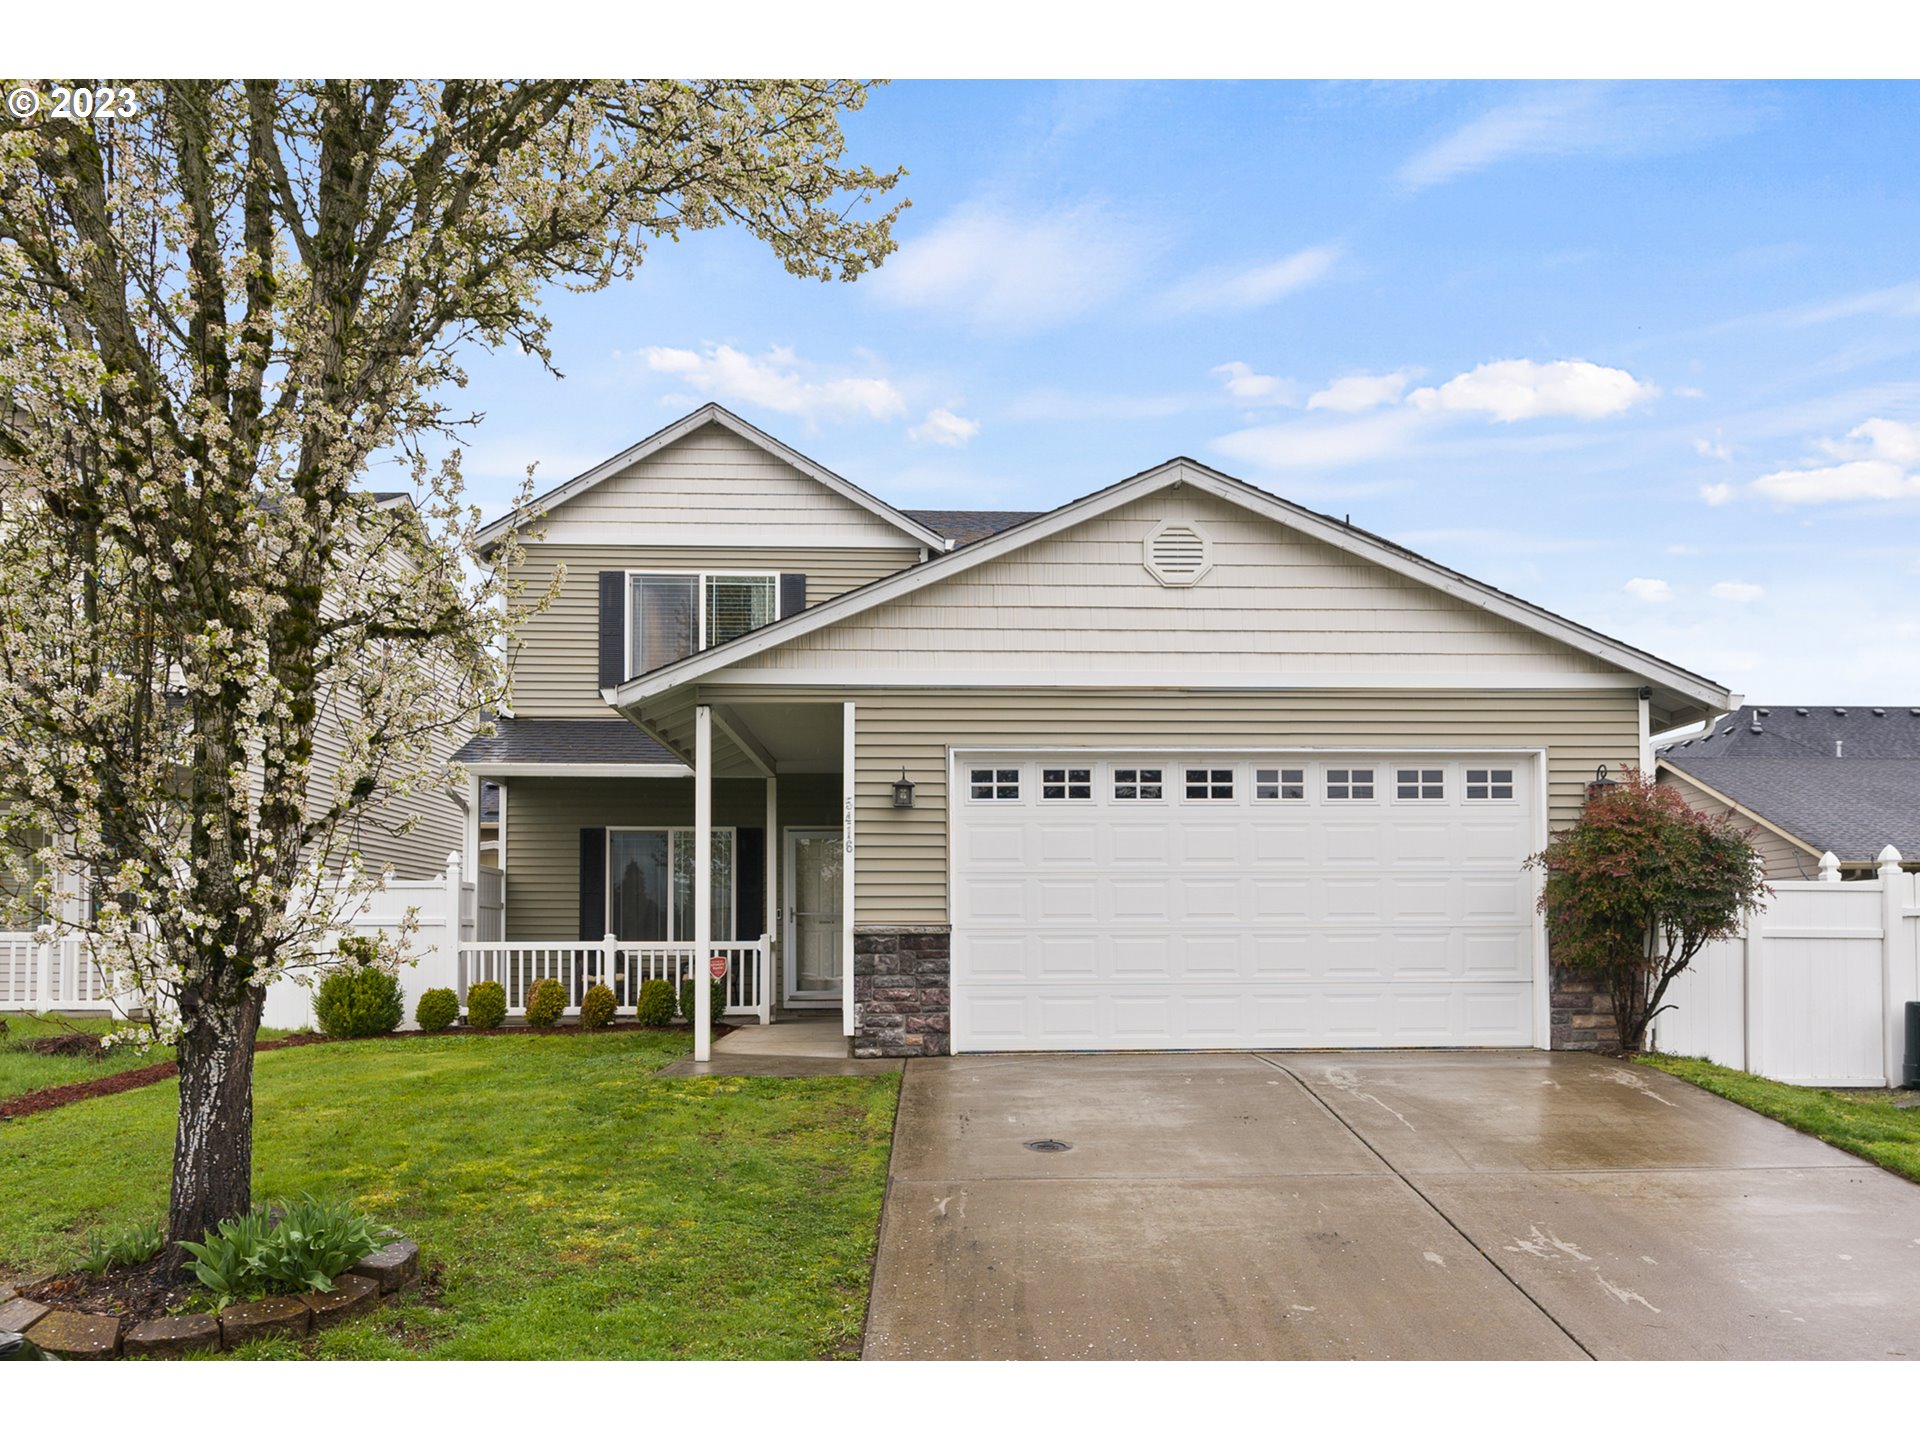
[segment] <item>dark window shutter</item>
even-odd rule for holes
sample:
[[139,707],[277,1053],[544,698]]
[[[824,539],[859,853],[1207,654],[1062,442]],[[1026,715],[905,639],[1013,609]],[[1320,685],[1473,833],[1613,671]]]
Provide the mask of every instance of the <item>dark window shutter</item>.
[[744,828],[736,831],[735,852],[735,896],[736,938],[744,941],[757,939],[763,932],[765,925],[765,828]]
[[625,643],[625,619],[626,575],[624,571],[600,571],[599,576],[599,625],[598,682],[601,689],[619,686],[628,676],[628,660]]
[[606,877],[606,832],[604,828],[582,828],[579,833],[580,871],[580,940],[585,941],[601,941],[607,932]]
[[803,573],[782,573],[779,578],[780,587],[779,598],[779,615],[782,619],[807,609],[807,576]]

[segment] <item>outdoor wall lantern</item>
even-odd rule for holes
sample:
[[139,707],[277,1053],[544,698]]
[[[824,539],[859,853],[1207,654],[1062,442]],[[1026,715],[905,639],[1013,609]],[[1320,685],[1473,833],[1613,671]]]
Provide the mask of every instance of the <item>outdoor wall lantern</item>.
[[1621,783],[1608,777],[1608,768],[1604,763],[1597,767],[1595,778],[1586,786],[1588,802],[1590,802],[1602,796],[1609,790]]
[[907,809],[914,808],[914,783],[907,778],[904,765],[900,779],[892,783],[894,808]]

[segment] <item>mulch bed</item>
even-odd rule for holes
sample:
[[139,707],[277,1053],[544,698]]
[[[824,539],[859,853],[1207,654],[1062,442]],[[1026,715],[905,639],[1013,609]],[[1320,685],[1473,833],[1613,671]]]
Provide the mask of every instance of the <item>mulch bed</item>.
[[[179,1073],[177,1063],[170,1061],[94,1079],[41,1089],[0,1100],[0,1122],[59,1108],[87,1099],[115,1094],[172,1079]],[[566,1035],[680,1027],[644,1027],[632,1021],[616,1022],[594,1032],[578,1025],[553,1027],[542,1031],[520,1025],[481,1032],[462,1027],[444,1031],[399,1031],[366,1040],[457,1038],[479,1038],[530,1034]],[[309,1045],[362,1043],[318,1034],[308,1034],[256,1042],[255,1053]],[[738,1027],[722,1024],[714,1026],[716,1040]],[[92,1040],[92,1050],[98,1050],[97,1037],[74,1037]]]
[[22,1287],[19,1294],[59,1310],[123,1317],[128,1327],[141,1321],[176,1312],[196,1296],[206,1295],[185,1271],[170,1271],[165,1250],[151,1259],[133,1266],[117,1267],[99,1275],[81,1271],[56,1275]]

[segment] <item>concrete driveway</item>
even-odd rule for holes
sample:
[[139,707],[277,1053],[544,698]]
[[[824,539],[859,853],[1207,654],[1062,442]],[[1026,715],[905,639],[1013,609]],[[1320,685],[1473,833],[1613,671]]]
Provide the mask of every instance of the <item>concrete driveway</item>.
[[[867,1358],[1857,1358],[1920,1357],[1920,1187],[1662,1074],[1593,1056],[1544,1052],[1003,1056],[914,1061],[907,1064],[864,1353]],[[1043,1154],[1024,1142],[1063,1139],[1072,1149]]]

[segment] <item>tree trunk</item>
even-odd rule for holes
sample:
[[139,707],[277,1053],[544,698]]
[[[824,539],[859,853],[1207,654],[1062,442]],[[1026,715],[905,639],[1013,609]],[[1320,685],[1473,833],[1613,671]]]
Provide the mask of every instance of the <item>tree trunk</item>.
[[177,1046],[180,1090],[168,1232],[176,1262],[184,1264],[184,1253],[176,1247],[179,1240],[199,1241],[214,1225],[250,1210],[253,1125],[253,1049],[264,1001],[264,989],[250,986],[238,1006],[207,1003],[190,1010]]

